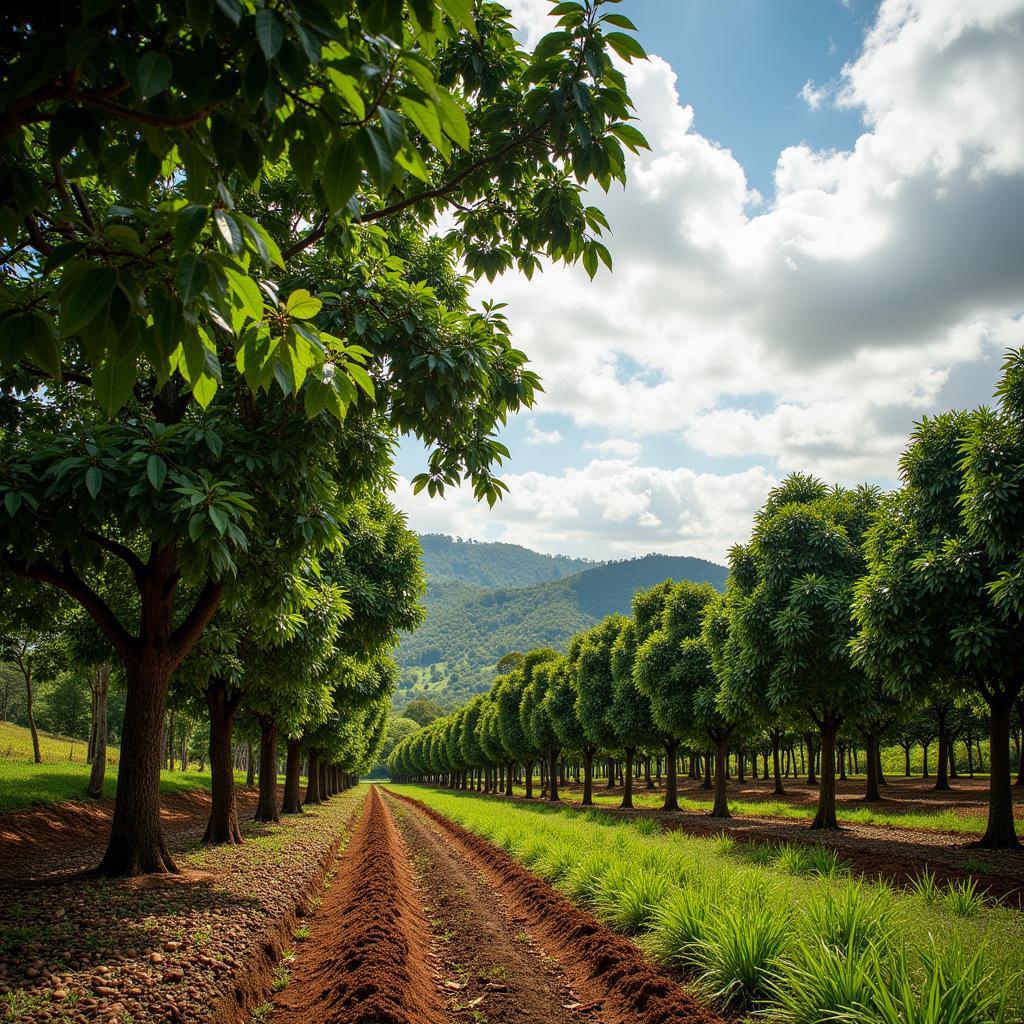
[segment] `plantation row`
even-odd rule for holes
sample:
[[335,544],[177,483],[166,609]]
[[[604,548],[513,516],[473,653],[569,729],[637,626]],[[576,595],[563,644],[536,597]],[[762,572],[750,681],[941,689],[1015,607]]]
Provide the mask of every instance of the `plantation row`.
[[507,805],[434,790],[404,791],[496,845],[613,928],[633,936],[647,955],[687,976],[701,995],[743,1019],[754,1009],[758,1019],[790,1024],[817,1024],[824,1020],[856,1024],[1000,1024],[1019,1019],[1024,1005],[1024,925],[1018,911],[988,905],[969,881],[942,888],[925,869],[907,891],[853,879],[833,851],[818,847],[734,844],[730,838],[696,839],[677,831],[663,832],[651,818],[629,822],[598,812],[557,811],[548,805]]
[[714,750],[715,816],[729,816],[726,793],[728,752],[771,747],[776,791],[783,791],[779,752],[789,737],[815,730],[820,751],[820,792],[813,828],[836,829],[836,749],[862,738],[867,750],[868,799],[877,799],[880,741],[899,721],[910,725],[934,715],[939,725],[939,786],[946,785],[948,718],[956,702],[967,696],[984,702],[989,718],[991,777],[985,847],[1017,847],[1011,784],[1010,734],[1013,713],[1024,711],[1024,350],[1009,354],[997,391],[998,409],[948,413],[922,421],[901,458],[902,488],[888,495],[866,486],[850,490],[795,473],[773,489],[755,518],[751,541],[733,548],[725,594],[706,584],[667,581],[633,597],[632,617],[612,615],[572,639],[564,656],[548,648],[503,658],[490,691],[399,743],[389,762],[394,779],[439,779],[464,787],[471,773],[485,791],[511,793],[514,772],[522,766],[529,798],[535,764],[545,763],[548,795],[555,801],[560,758],[583,760],[583,803],[591,804],[594,757],[622,758],[626,807],[637,752],[663,751],[667,773],[665,809],[676,810],[677,763],[681,753]]

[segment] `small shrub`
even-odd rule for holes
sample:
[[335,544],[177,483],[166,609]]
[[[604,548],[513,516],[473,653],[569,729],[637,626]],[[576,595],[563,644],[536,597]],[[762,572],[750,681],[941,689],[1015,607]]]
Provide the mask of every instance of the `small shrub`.
[[590,904],[593,900],[602,877],[606,875],[611,865],[611,858],[606,853],[593,853],[586,856],[571,869],[561,886],[572,899],[584,904]]
[[732,853],[735,847],[735,839],[723,831],[714,836],[712,840],[713,847],[718,854],[724,855],[728,855]]
[[648,868],[644,868],[631,873],[625,885],[610,902],[605,914],[605,919],[616,929],[626,932],[636,932],[650,925],[654,919],[657,909],[663,902],[670,888],[669,881],[663,873]]
[[775,865],[781,870],[793,875],[804,875],[810,873],[812,865],[811,853],[808,848],[795,844],[790,843],[779,846]]
[[874,1004],[871,977],[878,969],[873,949],[859,950],[852,943],[845,950],[823,941],[816,945],[799,947],[792,957],[781,960],[775,973],[770,974],[767,984],[768,999],[772,1003],[770,1018],[783,1024],[819,1024],[823,1022],[844,1020],[851,1007],[869,1008]]
[[651,922],[652,934],[647,945],[653,957],[667,964],[678,967],[692,965],[696,960],[697,947],[706,937],[712,915],[711,908],[717,904],[721,895],[721,887],[713,887],[705,883],[695,883],[671,892],[657,908]]
[[850,881],[844,885],[828,889],[821,898],[808,903],[805,915],[815,935],[830,948],[859,955],[871,948],[880,948],[886,944],[891,916],[890,909],[891,904],[875,891],[867,889],[857,882]]
[[657,821],[652,818],[646,817],[641,817],[633,821],[630,827],[639,835],[645,837],[651,837],[657,835],[661,831],[660,826]]
[[940,889],[936,882],[934,873],[926,866],[923,872],[913,879],[910,884],[910,890],[926,904],[930,906],[937,902],[940,897]]

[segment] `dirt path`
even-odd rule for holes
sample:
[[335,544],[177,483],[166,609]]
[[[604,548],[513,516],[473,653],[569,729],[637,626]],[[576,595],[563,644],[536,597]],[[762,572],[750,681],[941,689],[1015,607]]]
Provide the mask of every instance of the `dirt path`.
[[446,1018],[428,961],[429,931],[421,912],[408,857],[393,820],[375,787],[371,787],[360,819],[312,925],[310,936],[299,948],[292,964],[290,985],[273,998],[272,1024],[442,1024]]
[[[692,998],[667,975],[645,961],[633,944],[573,905],[549,885],[528,872],[498,848],[414,800],[388,793],[388,803],[406,809],[402,819],[410,850],[420,861],[424,887],[434,908],[435,937],[443,939],[441,958],[447,972],[444,979],[466,987],[455,990],[449,1020],[456,1022],[485,1020],[490,1024],[557,1024],[584,1021],[590,1024],[722,1024],[718,1015]],[[502,981],[508,989],[495,986],[495,967],[506,967]]]
[[438,826],[412,808],[388,796],[386,803],[394,813],[412,860],[433,934],[433,945],[441,975],[440,984],[447,998],[449,1021],[472,1024],[484,1018],[490,1024],[548,1024],[552,1022],[606,1024],[612,1018],[584,1007],[567,983],[560,964],[546,954],[527,929],[525,921],[511,909],[500,891],[492,887],[440,830]]

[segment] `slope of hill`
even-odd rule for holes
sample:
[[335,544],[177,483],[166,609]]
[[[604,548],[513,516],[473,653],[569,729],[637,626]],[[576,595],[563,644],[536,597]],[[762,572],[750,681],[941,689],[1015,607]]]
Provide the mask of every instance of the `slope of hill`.
[[457,539],[437,534],[426,534],[419,537],[423,552],[422,565],[430,580],[443,577],[461,580],[487,588],[519,588],[550,580],[557,580],[599,564],[589,560],[541,554],[518,545],[495,542],[481,542]]
[[430,580],[427,599],[428,613],[425,623],[415,634],[403,638],[396,655],[403,672],[395,704],[400,707],[414,696],[427,693],[452,706],[487,688],[493,676],[492,666],[506,652],[544,646],[562,648],[572,635],[614,612],[629,613],[633,594],[667,578],[709,582],[722,590],[728,570],[721,566],[697,558],[650,555],[641,558],[595,565],[573,575],[524,587],[485,589],[464,581]]

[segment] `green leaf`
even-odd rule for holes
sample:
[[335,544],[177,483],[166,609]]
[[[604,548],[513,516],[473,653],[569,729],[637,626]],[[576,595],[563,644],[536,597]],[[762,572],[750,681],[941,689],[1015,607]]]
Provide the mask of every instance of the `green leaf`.
[[284,262],[278,245],[262,225],[246,215],[236,211],[234,216],[242,225],[253,244],[256,251],[264,263],[284,269]]
[[192,392],[198,403],[204,410],[208,407],[214,396],[218,387],[217,380],[209,374],[203,373],[195,382],[192,387]]
[[209,517],[222,537],[228,524],[228,520],[225,514],[219,509],[212,505],[207,509]]
[[284,39],[284,31],[281,22],[273,11],[263,7],[255,13],[255,31],[257,39],[265,57],[268,61],[275,57],[279,51]]
[[321,164],[320,179],[332,213],[336,213],[342,209],[358,188],[360,182],[361,166],[355,147],[349,140],[339,140],[330,148]]
[[612,32],[604,35],[604,40],[615,52],[621,58],[629,63],[634,59],[646,59],[647,55],[644,49],[636,39],[621,32]]
[[22,497],[20,493],[13,491],[7,491],[4,496],[4,504],[9,516],[13,517],[16,514],[22,503]]
[[176,286],[182,302],[188,303],[196,296],[201,293],[209,278],[209,271],[204,261],[198,255],[189,253],[180,262],[176,276]]
[[538,62],[547,60],[566,49],[571,45],[573,37],[571,33],[566,31],[555,31],[547,34],[538,42],[533,52],[533,59]]
[[174,247],[176,254],[181,255],[189,250],[198,237],[209,215],[209,211],[207,207],[195,204],[189,204],[180,211],[176,220],[175,238]]
[[148,99],[160,93],[170,84],[173,73],[173,68],[170,60],[163,54],[151,51],[144,54],[139,61],[137,70],[139,95],[143,99]]
[[102,486],[103,478],[101,470],[97,467],[93,466],[86,471],[85,479],[87,490],[90,496],[95,499],[100,491]]
[[637,153],[640,149],[651,149],[644,135],[632,125],[624,122],[611,125],[608,129],[633,152]]
[[134,359],[117,361],[106,359],[94,369],[92,376],[93,388],[101,408],[110,417],[117,413],[130,397],[136,380],[137,370]]
[[285,310],[290,316],[306,320],[310,319],[318,314],[322,306],[322,301],[314,297],[305,289],[297,289],[290,294],[285,305]]
[[26,335],[24,340],[25,354],[29,360],[55,380],[60,382],[62,375],[62,353],[59,340],[54,333],[51,324],[39,314],[29,314],[23,318]]
[[152,452],[147,459],[147,476],[154,489],[159,490],[161,489],[167,474],[167,466],[164,460],[156,454]]
[[243,245],[243,238],[241,230],[233,217],[222,209],[216,209],[213,214],[218,231],[232,253],[236,255],[242,251]]
[[258,322],[263,318],[264,310],[262,295],[258,285],[253,279],[237,271],[226,268],[225,273],[232,291],[236,295],[245,314],[251,319]]
[[623,15],[615,13],[610,13],[601,17],[600,21],[621,28],[633,31],[638,31],[636,25],[627,17]]
[[61,312],[60,327],[63,336],[74,334],[95,317],[108,303],[116,285],[116,274],[111,268],[103,266],[91,268],[74,278],[65,294]]

